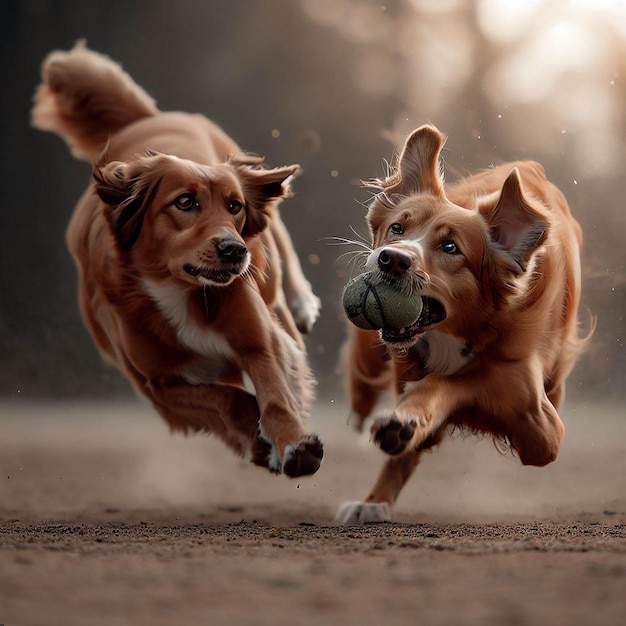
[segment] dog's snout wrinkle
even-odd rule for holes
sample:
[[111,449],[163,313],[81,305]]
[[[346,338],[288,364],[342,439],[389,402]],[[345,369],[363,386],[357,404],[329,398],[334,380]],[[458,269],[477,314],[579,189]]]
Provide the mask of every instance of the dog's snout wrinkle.
[[393,248],[385,248],[380,251],[378,258],[378,265],[381,271],[395,277],[400,277],[411,267],[412,259],[410,255],[403,251]]

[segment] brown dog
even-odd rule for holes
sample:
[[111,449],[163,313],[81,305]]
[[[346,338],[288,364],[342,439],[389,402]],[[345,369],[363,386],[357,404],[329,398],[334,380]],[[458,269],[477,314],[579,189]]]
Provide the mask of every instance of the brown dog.
[[[261,159],[245,155],[224,132],[201,115],[159,112],[151,98],[116,64],[79,44],[70,52],[52,52],[43,64],[43,83],[37,91],[32,123],[37,127],[59,133],[73,149],[74,155],[94,163],[93,180],[79,202],[67,231],[67,242],[79,268],[80,304],[85,321],[103,355],[127,375],[174,430],[213,432],[239,454],[250,453],[254,463],[293,477],[316,472],[324,452],[318,437],[306,433],[302,420],[312,399],[312,377],[307,364],[300,331],[308,332],[318,316],[319,305],[302,270],[276,208],[277,201],[289,194],[289,179],[299,173],[299,166],[263,169]],[[244,388],[244,373],[252,380],[254,395]]]
[[439,161],[443,138],[438,129],[425,125],[408,136],[395,173],[383,181],[372,181],[377,193],[366,215],[374,244],[364,269],[378,272],[399,290],[423,299],[423,311],[416,323],[400,330],[366,331],[351,327],[348,348],[349,387],[354,423],[359,430],[382,391],[394,384],[397,400],[393,415],[376,419],[371,429],[374,440],[390,457],[364,503],[348,503],[341,508],[337,520],[347,523],[388,519],[392,505],[417,465],[422,452],[440,442],[449,428],[458,427],[489,434],[510,445],[524,465],[544,466],[557,458],[564,430],[557,411],[564,395],[564,384],[585,341],[578,336],[577,312],[580,295],[580,260],[581,230],[560,191],[547,180],[542,166],[533,162],[516,162],[479,173],[444,188]]

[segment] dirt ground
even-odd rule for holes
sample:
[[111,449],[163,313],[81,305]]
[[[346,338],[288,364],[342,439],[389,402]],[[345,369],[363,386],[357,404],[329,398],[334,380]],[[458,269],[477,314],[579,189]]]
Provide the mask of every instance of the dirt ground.
[[362,498],[379,469],[383,455],[345,426],[345,407],[329,399],[318,404],[309,425],[321,434],[327,447],[325,461],[317,476],[295,481],[269,475],[234,456],[211,438],[171,436],[159,418],[146,405],[30,405],[17,403],[0,405],[0,622],[7,624],[257,624],[428,624],[503,625],[550,624],[610,625],[626,623],[626,416],[622,409],[575,405],[563,410],[568,433],[559,461],[544,469],[522,468],[515,459],[499,454],[490,441],[457,437],[426,457],[404,493],[391,523],[352,527],[336,526],[331,520],[340,502]]

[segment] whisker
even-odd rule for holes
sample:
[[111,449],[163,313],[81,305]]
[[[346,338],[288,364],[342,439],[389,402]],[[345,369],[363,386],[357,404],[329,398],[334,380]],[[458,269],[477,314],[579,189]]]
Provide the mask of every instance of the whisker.
[[373,248],[366,243],[342,237],[332,237],[327,237],[322,240],[327,240],[327,245],[348,245],[352,244],[364,248],[369,252],[373,252]]
[[345,257],[349,255],[351,255],[356,258],[361,257],[365,257],[369,256],[368,252],[360,250],[352,250],[344,253],[338,256],[335,260],[335,262],[336,262]]
[[[354,276],[355,271],[361,272],[365,269],[365,265],[367,260],[367,256],[363,253],[353,255],[348,262],[348,268],[350,271],[350,277]],[[360,269],[357,270],[357,264],[360,260]]]
[[268,281],[270,275],[265,271],[261,271],[258,267],[254,267],[250,264],[249,267],[239,276],[250,285],[254,282],[259,282],[255,279],[255,275]]
[[[355,255],[348,262],[348,266],[350,270],[350,275],[351,279],[354,275],[354,273],[356,268],[356,264],[357,260],[361,259],[364,257]],[[362,265],[361,270],[365,268],[365,262],[363,262]]]
[[393,166],[387,159],[383,158],[383,169],[385,173],[385,178],[390,178],[392,174],[393,174],[395,169]]
[[370,246],[369,240],[364,237],[357,232],[352,225],[349,225],[350,230],[361,240],[367,245]]

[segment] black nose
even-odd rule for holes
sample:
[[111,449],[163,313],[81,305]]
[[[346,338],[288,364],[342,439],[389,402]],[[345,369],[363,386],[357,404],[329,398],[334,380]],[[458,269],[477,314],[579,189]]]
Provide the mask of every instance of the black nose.
[[217,250],[219,258],[224,261],[233,262],[241,261],[247,253],[247,247],[242,243],[232,239],[225,239],[217,242]]
[[411,256],[407,253],[395,248],[385,248],[379,253],[378,260],[379,268],[384,272],[392,276],[397,278],[404,274],[411,266]]

